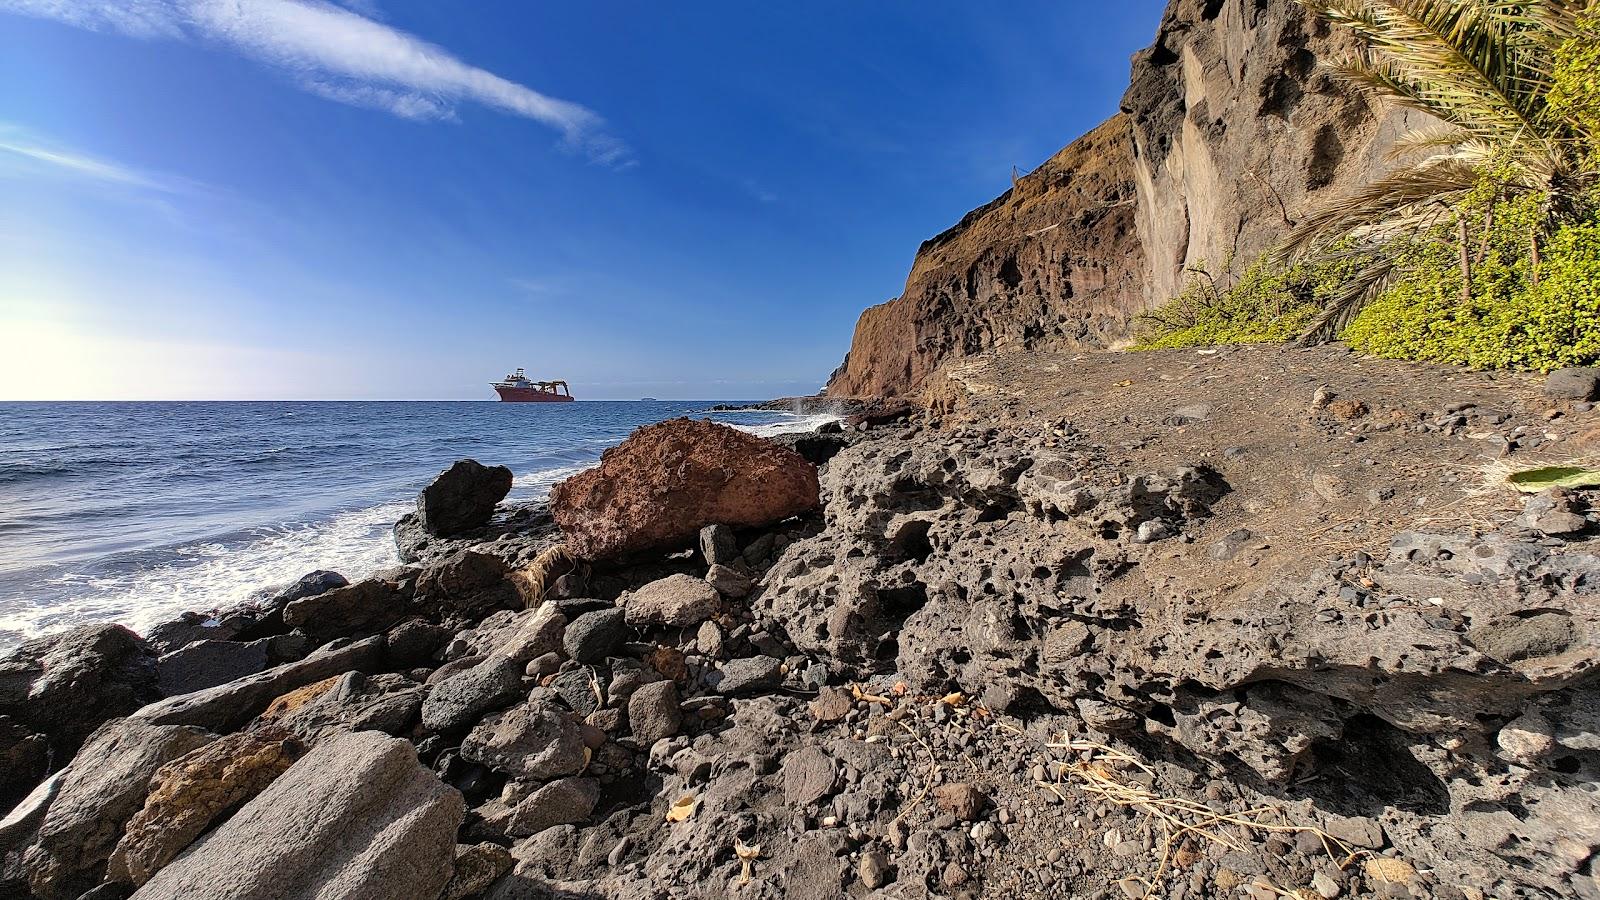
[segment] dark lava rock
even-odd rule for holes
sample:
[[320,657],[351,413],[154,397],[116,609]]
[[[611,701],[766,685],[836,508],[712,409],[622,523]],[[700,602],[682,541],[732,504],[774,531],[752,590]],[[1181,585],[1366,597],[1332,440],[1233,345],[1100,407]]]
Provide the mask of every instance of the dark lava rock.
[[478,720],[483,713],[508,704],[522,695],[522,681],[523,665],[513,659],[493,658],[472,668],[446,678],[435,684],[422,704],[421,713],[423,726],[433,731],[441,732],[464,728]]
[[269,647],[273,639],[265,638],[248,643],[216,640],[203,640],[188,644],[158,659],[158,684],[163,695],[169,697],[205,689],[265,670],[270,665]]
[[781,661],[775,658],[763,656],[727,661],[718,672],[712,674],[713,686],[718,693],[732,695],[756,692],[774,687],[781,681]]
[[567,656],[581,663],[594,663],[602,661],[616,650],[626,636],[626,626],[623,609],[612,608],[580,614],[567,624],[563,640]]
[[501,712],[491,714],[473,728],[461,746],[460,755],[465,760],[479,763],[514,777],[536,780],[547,780],[576,774],[581,771],[586,762],[583,734],[578,722],[570,716],[552,707],[525,703]]
[[480,619],[496,609],[520,608],[522,604],[510,579],[511,569],[500,556],[466,548],[423,570],[417,577],[414,594],[416,605],[428,614],[444,618],[457,614],[473,620]]
[[443,472],[418,495],[417,514],[424,530],[436,536],[448,536],[488,525],[495,507],[506,495],[512,486],[513,474],[504,466],[488,467],[470,458],[456,462]]
[[792,450],[812,464],[821,467],[850,444],[842,433],[803,432],[777,435],[770,438],[773,442]]
[[90,732],[109,719],[126,715],[159,697],[154,656],[136,634],[119,625],[85,625],[60,634],[28,641],[0,662],[0,713],[48,736],[57,759],[70,759]]
[[806,745],[786,755],[782,764],[783,785],[786,798],[792,803],[804,807],[817,803],[833,793],[838,780],[838,769],[833,759],[815,745]]
[[1544,387],[1544,392],[1548,397],[1577,401],[1590,401],[1600,397],[1600,368],[1563,368],[1551,372],[1547,377]]
[[729,565],[741,559],[736,537],[732,528],[722,524],[710,524],[700,530],[699,541],[702,555],[707,565]]
[[559,779],[546,784],[517,805],[513,813],[508,833],[517,837],[531,836],[551,827],[582,822],[592,813],[599,799],[599,782],[591,778],[569,777]]
[[641,746],[647,748],[658,740],[676,735],[681,727],[681,715],[676,687],[670,680],[643,684],[634,690],[628,701],[628,718],[635,741]]
[[304,629],[318,645],[334,638],[378,633],[398,621],[405,614],[405,598],[394,583],[382,579],[373,578],[292,602],[284,608],[284,622],[292,627]]
[[9,810],[29,792],[48,773],[50,758],[48,739],[7,716],[0,716],[0,808]]

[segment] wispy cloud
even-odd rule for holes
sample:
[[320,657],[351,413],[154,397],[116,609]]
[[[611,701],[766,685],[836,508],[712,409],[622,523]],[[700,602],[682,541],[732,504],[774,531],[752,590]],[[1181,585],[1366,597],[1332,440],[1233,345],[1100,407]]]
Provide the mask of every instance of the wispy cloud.
[[163,193],[178,193],[198,189],[201,185],[185,179],[143,171],[97,157],[42,139],[18,128],[0,125],[0,175],[9,167],[2,165],[7,158],[45,168],[59,175],[80,179]]
[[382,110],[409,119],[451,119],[457,103],[476,103],[539,122],[562,133],[567,144],[603,164],[624,165],[630,161],[628,147],[607,132],[602,117],[578,104],[554,98],[465,62],[440,47],[348,8],[319,0],[0,0],[0,11],[56,20],[88,30],[115,32],[136,38],[189,40],[216,43],[281,70],[307,91],[339,102]]

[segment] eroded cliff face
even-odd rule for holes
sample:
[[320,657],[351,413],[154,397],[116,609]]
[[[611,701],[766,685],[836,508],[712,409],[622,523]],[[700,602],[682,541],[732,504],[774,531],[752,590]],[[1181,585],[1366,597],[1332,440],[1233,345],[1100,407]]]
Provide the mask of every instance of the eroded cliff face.
[[1134,57],[1130,87],[1121,104],[1130,121],[1137,204],[1136,229],[1148,266],[1143,298],[1154,305],[1180,292],[1186,268],[1204,265],[1213,273],[1236,272],[1278,243],[1299,217],[1328,197],[1342,194],[1380,174],[1393,139],[1419,122],[1419,113],[1387,112],[1318,69],[1318,62],[1341,57],[1355,49],[1351,40],[1288,0],[1172,0],[1164,16],[1154,44]]
[[990,203],[967,214],[958,224],[920,246],[903,296],[865,311],[858,322],[849,355],[830,381],[828,392],[835,396],[898,396],[914,392],[943,361],[993,348],[1040,349],[1084,344],[1098,346],[1126,330],[1127,310],[1140,307],[1143,262],[1134,232],[1135,204],[1131,138],[1127,118],[1119,115],[1064,149]]
[[1401,113],[1386,113],[1318,70],[1317,61],[1342,56],[1352,45],[1290,0],[1171,0],[1152,46],[1136,55],[1122,113],[1067,147],[1008,191],[920,248],[902,296],[863,312],[845,361],[826,388],[833,397],[916,395],[932,372],[946,361],[992,350],[1104,348],[1126,340],[1139,313],[1177,294],[1187,268],[1203,263],[1217,273],[1230,261],[1235,272],[1276,244],[1307,209],[1368,180],[1381,168],[1392,139],[1414,123]]

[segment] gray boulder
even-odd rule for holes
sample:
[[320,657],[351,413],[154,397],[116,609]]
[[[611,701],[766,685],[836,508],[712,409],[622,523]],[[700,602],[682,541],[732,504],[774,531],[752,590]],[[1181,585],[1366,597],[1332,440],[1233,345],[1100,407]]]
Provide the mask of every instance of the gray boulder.
[[109,719],[128,714],[159,696],[156,681],[155,657],[135,633],[117,625],[86,625],[58,634],[26,642],[11,655],[0,660],[0,713],[48,736],[57,759],[69,759],[90,733]]
[[727,696],[757,692],[774,687],[782,681],[781,661],[773,657],[758,656],[749,658],[731,660],[724,664],[720,671],[712,674],[710,678],[716,691]]
[[564,646],[568,657],[582,663],[594,663],[602,661],[614,652],[626,637],[626,624],[623,610],[612,608],[585,613],[576,617],[567,625],[564,635]]
[[716,614],[720,604],[719,595],[710,584],[686,574],[678,573],[646,584],[636,591],[624,595],[618,600],[624,611],[627,624],[636,628],[643,628],[655,625],[678,627],[695,626]]
[[466,811],[461,795],[419,765],[411,743],[370,732],[359,732],[331,739],[297,762],[223,825],[204,836],[133,895],[140,900],[175,900],[204,897],[214,900],[276,900],[287,897],[314,897],[318,900],[437,900],[454,873],[455,836]]
[[599,799],[599,782],[591,778],[569,777],[555,780],[543,786],[517,805],[513,812],[508,834],[518,837],[527,837],[554,826],[582,822],[592,813]]
[[154,724],[195,725],[219,732],[232,732],[255,718],[276,698],[289,692],[349,671],[377,672],[383,663],[383,638],[375,637],[340,647],[319,651],[304,659],[208,689],[163,700],[138,710],[134,717]]
[[397,623],[406,614],[406,598],[397,583],[379,578],[370,578],[357,583],[293,601],[284,608],[284,621],[290,628],[301,628],[320,644],[337,637],[374,635]]
[[1564,368],[1553,371],[1547,376],[1543,392],[1551,398],[1578,401],[1589,401],[1600,397],[1600,368]]
[[577,774],[585,765],[585,748],[581,728],[571,716],[552,708],[525,703],[507,710],[489,715],[470,732],[460,748],[461,758],[520,778],[541,781]]
[[628,700],[628,719],[634,739],[641,747],[648,748],[658,740],[677,734],[681,726],[681,714],[676,687],[672,681],[664,680],[645,684],[634,690]]
[[485,712],[505,706],[522,695],[523,664],[511,658],[495,657],[464,671],[443,679],[434,685],[421,707],[422,725],[430,731],[443,732],[464,728],[476,722]]
[[25,853],[23,858],[32,892],[43,900],[71,900],[103,881],[106,864],[128,821],[144,806],[153,774],[163,765],[214,740],[216,736],[199,728],[155,725],[131,718],[108,722],[87,739],[81,751],[64,772],[58,790],[40,824],[34,844]]
[[709,565],[729,565],[741,559],[734,530],[728,526],[720,524],[706,525],[700,532],[699,540],[702,556]]
[[506,496],[512,486],[513,474],[504,466],[487,467],[470,458],[456,462],[443,472],[419,494],[416,505],[418,518],[425,531],[437,536],[448,536],[487,525],[492,517],[496,504]]
[[336,685],[275,720],[314,747],[335,736],[354,731],[375,731],[398,736],[415,723],[426,691],[424,686],[402,675],[392,674],[367,675],[354,671],[341,675]]

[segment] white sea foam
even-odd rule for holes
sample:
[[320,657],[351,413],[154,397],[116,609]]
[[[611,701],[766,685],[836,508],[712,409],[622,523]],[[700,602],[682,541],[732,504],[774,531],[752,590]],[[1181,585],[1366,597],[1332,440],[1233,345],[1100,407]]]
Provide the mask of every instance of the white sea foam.
[[759,425],[743,425],[735,424],[734,427],[762,437],[770,437],[781,434],[812,431],[826,422],[838,420],[840,416],[836,414],[786,414],[789,418],[778,422]]
[[142,632],[185,611],[204,611],[237,604],[270,589],[287,585],[313,569],[331,569],[355,578],[399,562],[389,531],[394,521],[410,508],[410,504],[391,503],[335,515],[324,522],[255,528],[244,543],[197,543],[173,549],[167,561],[128,573],[108,576],[67,575],[45,580],[46,589],[66,596],[46,606],[14,606],[0,618],[0,629],[30,637],[79,623],[115,621]]
[[[109,576],[73,574],[43,577],[44,588],[60,598],[42,605],[0,598],[0,637],[8,633],[26,639],[82,623],[111,621],[124,624],[141,633],[186,611],[207,611],[231,606],[289,584],[312,570],[325,569],[339,572],[353,581],[400,562],[392,537],[393,522],[414,508],[409,500],[341,513],[320,522],[257,527],[242,541],[196,543],[167,550],[166,560],[150,567]],[[545,498],[554,483],[586,468],[579,464],[523,472],[514,479],[512,500]]]

